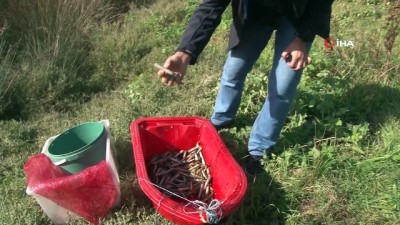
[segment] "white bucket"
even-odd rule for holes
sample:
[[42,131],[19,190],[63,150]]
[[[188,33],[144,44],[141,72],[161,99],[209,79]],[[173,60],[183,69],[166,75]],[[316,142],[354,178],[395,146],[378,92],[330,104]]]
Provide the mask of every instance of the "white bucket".
[[[34,193],[28,188],[26,189],[26,193],[34,197],[43,210],[54,224],[67,224],[70,219],[75,219],[79,217],[75,214],[58,205],[54,202],[48,199]],[[120,182],[117,168],[116,159],[116,154],[115,147],[113,143],[111,143],[111,135],[109,125],[109,120],[102,120],[99,122],[103,123],[107,133],[106,150],[106,163],[111,173],[117,192],[117,197],[113,207],[119,205],[120,201]],[[42,149],[41,153],[48,155],[48,148],[51,143],[58,135],[48,138]]]

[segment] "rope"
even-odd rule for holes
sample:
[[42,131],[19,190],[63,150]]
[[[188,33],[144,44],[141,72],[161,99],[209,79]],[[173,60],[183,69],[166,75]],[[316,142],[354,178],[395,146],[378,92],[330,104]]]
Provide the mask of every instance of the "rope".
[[[186,198],[172,192],[156,184],[155,184],[148,180],[143,178],[138,178],[138,180],[142,180],[147,182],[158,188],[163,190],[174,196],[184,200],[188,202],[184,207],[183,209],[186,214],[193,214],[200,213],[200,217],[203,223],[216,224],[222,219],[223,212],[221,206],[222,202],[216,199],[214,199],[208,204],[202,201],[198,200],[192,201]],[[197,209],[196,210],[191,212],[186,210],[188,206],[191,206],[195,208],[197,207]],[[161,201],[164,197],[163,195],[163,197],[158,203],[157,209],[156,210],[160,207]],[[202,212],[203,213],[204,212],[207,218],[203,218]]]
[[[157,212],[158,210],[161,205],[161,201],[165,198],[165,194],[164,193],[161,199],[160,197],[160,201],[159,199],[156,209]],[[154,214],[154,224],[157,225],[158,225],[158,220],[156,214]]]
[[[187,203],[184,207],[184,212],[188,214],[200,213],[201,219],[203,223],[213,224],[217,224],[222,218],[222,211],[221,207],[220,207],[222,203],[219,201],[215,199],[213,199],[207,206],[207,204],[203,202],[198,200]],[[193,205],[191,204],[201,205],[196,211],[190,212],[186,211],[186,207]],[[201,213],[205,211],[206,217],[206,219],[204,219]]]

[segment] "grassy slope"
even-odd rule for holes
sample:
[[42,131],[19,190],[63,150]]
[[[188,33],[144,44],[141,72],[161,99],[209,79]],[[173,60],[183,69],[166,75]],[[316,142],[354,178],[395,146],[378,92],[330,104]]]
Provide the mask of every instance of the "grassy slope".
[[[265,160],[268,174],[250,183],[248,194],[243,205],[228,221],[238,224],[276,224],[285,222],[289,224],[398,224],[400,205],[399,182],[400,172],[400,139],[397,134],[400,127],[398,98],[400,94],[398,56],[386,59],[382,46],[384,7],[359,3],[336,2],[334,9],[334,17],[332,23],[332,36],[344,40],[353,40],[355,48],[338,48],[332,53],[323,52],[323,41],[319,39],[315,42],[312,54],[315,64],[306,70],[294,105],[277,147],[284,152]],[[91,96],[90,102],[76,104],[64,111],[51,111],[31,116],[27,121],[1,121],[0,140],[0,182],[1,196],[7,196],[0,204],[0,224],[49,224],[48,220],[33,199],[24,193],[25,181],[22,168],[29,156],[36,153],[47,138],[75,124],[89,120],[110,119],[112,131],[118,150],[122,183],[122,206],[114,210],[105,221],[105,224],[153,224],[155,212],[150,203],[139,189],[135,179],[129,132],[129,125],[132,120],[144,116],[195,115],[210,117],[217,88],[219,76],[225,55],[224,50],[229,27],[228,14],[209,44],[197,65],[190,67],[184,86],[169,88],[161,87],[151,66],[154,62],[162,63],[174,49],[187,20],[187,10],[192,11],[195,5],[191,2],[177,0],[170,2],[158,1],[140,10],[132,9],[124,18],[124,24],[103,25],[92,37],[93,47],[89,56],[96,68],[94,79],[106,79],[120,85],[115,89]],[[251,125],[265,97],[263,89],[267,81],[265,77],[270,67],[271,47],[268,47],[249,76],[239,113],[236,128],[220,131],[221,136],[239,162],[244,160],[246,144]],[[398,40],[394,52],[400,52]],[[156,216],[162,225],[168,222]],[[70,224],[86,224],[80,220]]]

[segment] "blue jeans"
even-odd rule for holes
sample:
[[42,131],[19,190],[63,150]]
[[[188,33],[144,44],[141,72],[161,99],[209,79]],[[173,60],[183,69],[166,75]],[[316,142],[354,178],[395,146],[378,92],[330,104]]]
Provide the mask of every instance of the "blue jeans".
[[[295,29],[287,19],[284,18],[276,30],[276,38],[273,62],[268,84],[268,96],[252,128],[248,145],[248,150],[251,155],[261,156],[267,151],[276,143],[289,111],[290,105],[295,95],[296,90],[301,78],[302,71],[295,71],[289,67],[285,61],[281,58],[281,54],[296,36]],[[240,102],[245,79],[248,73],[252,68],[254,64],[267,44],[274,30],[272,27],[251,21],[246,21],[244,27],[241,40],[239,45],[229,51],[228,56],[223,69],[220,87],[216,100],[214,111],[211,117],[211,122],[216,125],[223,125],[229,123],[235,118]],[[310,49],[312,42],[310,42],[307,47]]]

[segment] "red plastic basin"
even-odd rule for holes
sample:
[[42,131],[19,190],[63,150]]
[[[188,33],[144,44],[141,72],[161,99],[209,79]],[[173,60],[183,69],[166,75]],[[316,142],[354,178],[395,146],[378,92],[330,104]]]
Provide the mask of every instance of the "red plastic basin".
[[132,122],[130,127],[132,143],[137,175],[140,187],[149,198],[158,212],[163,216],[174,223],[184,225],[202,224],[199,213],[193,214],[185,214],[184,207],[188,202],[175,198],[171,198],[167,197],[151,184],[146,164],[157,154],[161,154],[167,151],[172,151],[187,150],[193,147],[199,142],[203,150],[203,155],[210,172],[213,179],[212,186],[214,190],[214,198],[222,202],[221,206],[224,217],[232,213],[241,204],[247,188],[247,179],[243,171],[228,150],[215,129],[209,121],[200,117],[150,117],[148,118],[142,118]]

